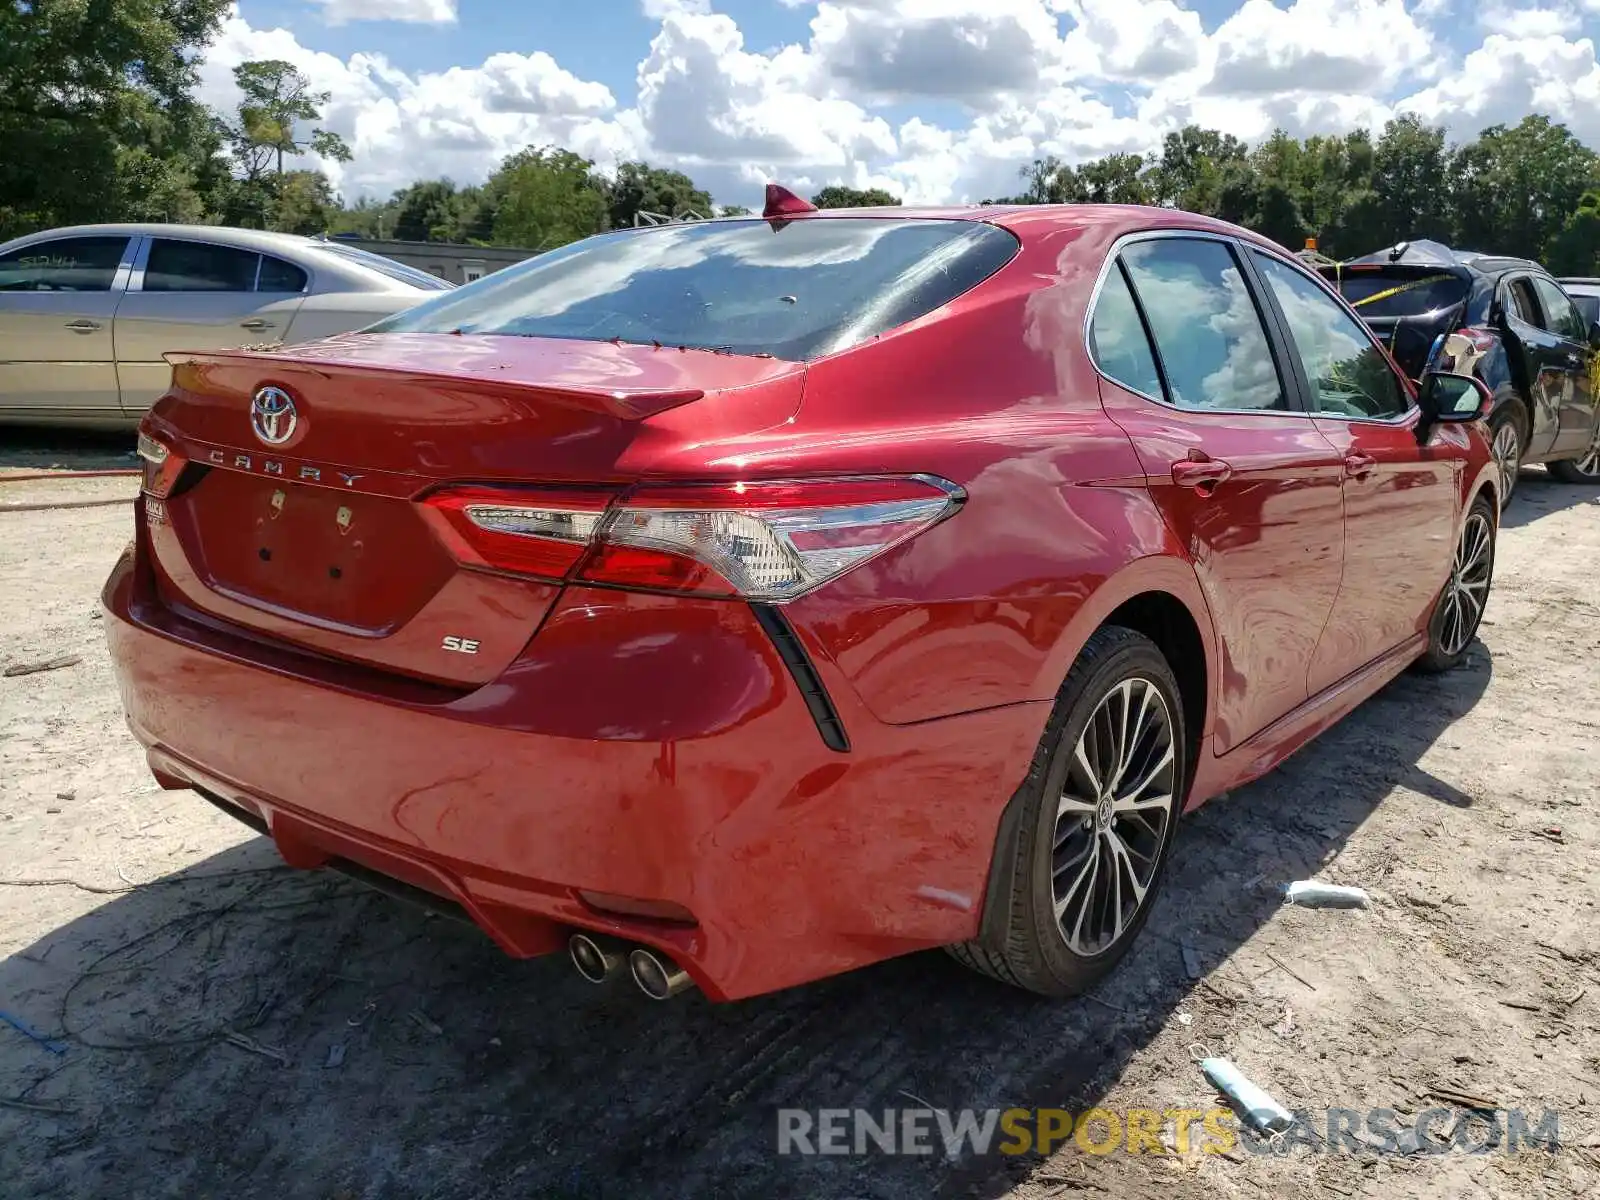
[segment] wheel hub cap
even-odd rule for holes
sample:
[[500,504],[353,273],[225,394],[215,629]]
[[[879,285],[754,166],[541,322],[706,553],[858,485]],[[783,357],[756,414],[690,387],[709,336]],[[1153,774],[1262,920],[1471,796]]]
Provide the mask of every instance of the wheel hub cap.
[[1172,716],[1162,692],[1148,679],[1135,677],[1118,683],[1098,702],[1074,747],[1058,807],[1051,858],[1053,911],[1062,936],[1071,951],[1087,957],[1105,951],[1127,930],[1142,907],[1157,870],[1179,789]]
[[1468,519],[1456,551],[1450,579],[1441,602],[1443,609],[1439,635],[1440,648],[1446,656],[1453,656],[1466,647],[1479,625],[1487,598],[1492,564],[1492,536],[1487,517],[1475,512]]

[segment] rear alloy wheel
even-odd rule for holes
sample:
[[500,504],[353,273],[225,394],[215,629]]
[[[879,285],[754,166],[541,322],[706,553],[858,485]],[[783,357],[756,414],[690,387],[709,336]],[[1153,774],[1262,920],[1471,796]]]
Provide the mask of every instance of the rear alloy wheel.
[[1549,463],[1549,470],[1552,476],[1564,482],[1593,484],[1600,483],[1600,416],[1597,416],[1596,423],[1589,445],[1584,454],[1576,459]]
[[1439,596],[1429,627],[1429,645],[1418,665],[1428,671],[1444,671],[1459,665],[1479,627],[1488,598],[1492,577],[1496,531],[1491,502],[1481,495],[1474,503],[1464,524],[1453,559],[1450,576]]
[[950,950],[964,965],[1044,995],[1071,996],[1090,988],[1118,962],[1143,926],[1158,890],[1185,790],[1187,758],[1181,700],[1171,669],[1155,644],[1136,630],[1107,626],[1092,637],[1062,687],[1029,775],[1003,817],[980,938]]
[[1509,502],[1515,489],[1523,453],[1522,437],[1518,421],[1510,411],[1502,411],[1492,425],[1492,453],[1501,475],[1502,508]]

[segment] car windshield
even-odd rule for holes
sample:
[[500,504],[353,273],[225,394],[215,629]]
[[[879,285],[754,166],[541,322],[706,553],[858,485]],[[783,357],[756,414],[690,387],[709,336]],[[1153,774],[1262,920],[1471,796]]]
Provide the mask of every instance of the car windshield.
[[979,222],[947,219],[863,218],[809,218],[773,224],[761,219],[686,223],[598,235],[537,257],[377,323],[369,332],[456,332],[653,343],[803,361],[849,347],[925,314],[975,286],[1015,255],[1018,241],[1006,231]]
[[352,261],[397,280],[425,290],[438,291],[453,291],[455,284],[421,270],[359,248],[331,242],[313,242],[314,247],[319,250]]
[[1454,306],[1466,298],[1468,288],[1466,281],[1454,273],[1418,269],[1336,271],[1329,267],[1322,272],[1363,318],[1388,318],[1420,316]]

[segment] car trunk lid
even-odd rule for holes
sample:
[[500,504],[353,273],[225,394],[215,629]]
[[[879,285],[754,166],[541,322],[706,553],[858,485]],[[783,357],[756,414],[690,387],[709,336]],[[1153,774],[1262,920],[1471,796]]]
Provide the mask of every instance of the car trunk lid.
[[171,602],[319,654],[441,683],[472,686],[494,679],[526,645],[561,589],[561,580],[517,577],[465,560],[422,501],[445,486],[560,487],[604,501],[642,477],[688,436],[707,441],[743,436],[789,419],[798,408],[805,368],[779,360],[661,347],[492,336],[346,335],[286,355],[237,352],[173,355],[174,386],[152,412],[145,430],[189,463],[170,496],[158,501],[149,523],[159,579]]

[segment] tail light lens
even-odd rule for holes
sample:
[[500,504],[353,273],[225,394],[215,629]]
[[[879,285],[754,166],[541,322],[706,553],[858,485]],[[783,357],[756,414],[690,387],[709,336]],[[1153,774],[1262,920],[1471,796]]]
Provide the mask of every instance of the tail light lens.
[[965,497],[957,486],[929,476],[645,487],[612,504],[609,496],[454,489],[429,498],[425,506],[463,561],[552,579],[568,575],[597,584],[781,601],[804,594],[922,532],[954,512]]
[[186,460],[156,438],[142,431],[137,434],[137,455],[142,460],[143,474],[141,489],[146,495],[158,499],[163,499],[168,496],[185,466]]
[[563,579],[586,552],[612,500],[614,493],[550,492],[480,488],[451,488],[428,497],[422,511],[443,541],[463,563],[555,580]]

